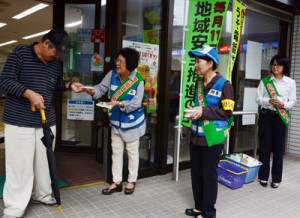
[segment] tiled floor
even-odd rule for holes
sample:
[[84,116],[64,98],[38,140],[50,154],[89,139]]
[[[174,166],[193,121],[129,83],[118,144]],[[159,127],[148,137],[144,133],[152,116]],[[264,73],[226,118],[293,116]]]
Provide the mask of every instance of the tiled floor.
[[[58,172],[58,178],[71,186],[75,186],[80,185],[97,182],[103,181],[103,173],[102,164],[96,161],[95,154],[75,154],[69,153],[55,152],[56,161]],[[0,174],[5,174],[5,169],[4,148],[0,149]]]
[[103,181],[103,173],[102,164],[96,161],[96,157],[95,154],[77,154],[57,152],[55,154],[56,158],[56,162],[58,171],[58,175],[60,179],[72,186],[86,184],[90,183]]
[[[77,218],[78,217],[86,218],[97,217],[102,218],[106,217],[111,218],[115,217],[128,218],[140,218],[187,217],[184,213],[185,208],[193,207],[193,202],[191,188],[190,174],[189,170],[180,171],[178,182],[173,181],[171,174],[157,176],[139,180],[137,184],[137,188],[134,194],[128,196],[123,193],[115,193],[110,196],[105,196],[101,194],[101,189],[108,186],[104,184],[76,188],[66,189],[61,190],[63,209],[63,214],[58,214],[56,208],[30,204],[24,217],[36,218],[61,217]],[[242,189],[232,190],[219,184],[219,191],[217,205],[217,218],[296,218],[300,217],[300,157],[285,156],[283,181],[281,185],[278,189],[266,188],[261,187],[256,181],[252,183],[244,185]],[[0,216],[2,215],[3,207],[3,202],[0,202]]]

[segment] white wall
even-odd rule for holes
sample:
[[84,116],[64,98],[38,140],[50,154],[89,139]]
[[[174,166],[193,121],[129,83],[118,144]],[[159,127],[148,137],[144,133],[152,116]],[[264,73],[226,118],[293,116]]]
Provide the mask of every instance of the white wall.
[[299,144],[300,138],[300,92],[300,16],[298,15],[299,16],[295,16],[294,24],[293,37],[292,49],[291,64],[291,78],[293,78],[296,82],[297,94],[298,98],[297,96],[298,103],[293,108],[291,112],[292,119],[291,120],[288,131],[287,153],[288,153],[300,156],[300,142]]

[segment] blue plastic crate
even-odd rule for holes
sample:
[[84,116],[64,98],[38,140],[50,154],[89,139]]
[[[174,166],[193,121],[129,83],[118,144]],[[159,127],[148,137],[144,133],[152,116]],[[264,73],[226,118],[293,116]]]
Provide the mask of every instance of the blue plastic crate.
[[243,185],[246,177],[246,173],[249,171],[243,167],[238,166],[227,160],[221,160],[218,165],[217,171],[218,173],[218,182],[232,189],[235,189],[242,188]]
[[[238,166],[241,166],[247,169],[248,171],[246,175],[245,182],[243,183],[248,183],[253,182],[256,178],[261,165],[262,165],[262,163],[252,157],[245,154],[236,154],[234,155],[225,156],[227,157],[225,158],[231,162],[232,162]],[[243,163],[241,163],[239,159],[235,158],[238,157],[242,157],[248,159],[250,163],[249,164]]]

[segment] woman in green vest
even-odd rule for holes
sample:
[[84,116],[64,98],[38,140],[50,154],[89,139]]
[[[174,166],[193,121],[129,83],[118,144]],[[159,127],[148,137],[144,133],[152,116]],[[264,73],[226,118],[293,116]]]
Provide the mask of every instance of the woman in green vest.
[[110,195],[116,192],[122,192],[123,188],[123,155],[125,148],[128,156],[128,172],[127,183],[125,187],[124,192],[126,195],[133,194],[135,189],[138,176],[139,160],[139,138],[145,134],[146,127],[143,102],[144,90],[144,82],[143,77],[135,70],[138,66],[140,55],[134,48],[125,47],[119,51],[115,60],[115,69],[108,72],[101,82],[92,89],[84,89],[87,93],[92,95],[94,100],[99,99],[107,93],[110,101],[100,105],[109,107],[108,113],[111,126],[112,167],[112,182],[109,187],[102,190],[102,194],[106,195]]
[[259,128],[259,159],[262,163],[258,176],[261,187],[262,186],[267,188],[270,171],[270,158],[272,152],[273,156],[271,175],[271,188],[278,188],[282,180],[283,161],[284,147],[286,134],[286,130],[290,117],[289,111],[296,103],[296,84],[294,80],[288,77],[289,73],[289,59],[284,56],[277,55],[272,58],[270,63],[271,71],[271,75],[263,78],[260,82],[257,92],[256,100],[257,104],[261,106],[261,111],[260,111],[258,124]]
[[191,168],[191,175],[193,195],[195,204],[193,208],[186,209],[185,213],[190,216],[197,217],[216,217],[216,212],[215,205],[217,198],[218,187],[217,178],[217,169],[220,156],[223,150],[223,143],[230,128],[232,117],[232,113],[234,106],[234,97],[232,85],[217,72],[216,69],[219,63],[219,57],[217,51],[213,48],[209,46],[205,46],[198,51],[189,51],[189,56],[195,59],[195,72],[199,75],[199,79],[195,85],[194,107],[189,107],[188,119],[192,120],[190,148]]

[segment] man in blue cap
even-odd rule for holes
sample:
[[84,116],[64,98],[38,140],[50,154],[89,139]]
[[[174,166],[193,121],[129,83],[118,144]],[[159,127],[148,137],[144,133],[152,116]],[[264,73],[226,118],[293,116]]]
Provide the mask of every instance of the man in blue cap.
[[223,150],[223,143],[229,131],[231,125],[229,119],[232,115],[234,107],[234,97],[232,85],[216,71],[219,61],[218,52],[213,48],[209,46],[204,46],[199,50],[189,51],[189,56],[195,59],[195,72],[199,75],[199,79],[196,84],[196,88],[193,107],[189,106],[188,109],[193,111],[188,117],[191,121],[192,119],[190,149],[192,186],[195,208],[186,209],[185,213],[190,216],[197,217],[216,217],[216,212],[215,205],[217,198],[218,185],[217,180],[217,168],[220,157]]
[[80,93],[82,84],[69,81],[65,81],[61,79],[62,71],[60,60],[66,60],[67,54],[67,50],[70,46],[70,37],[65,31],[56,29],[50,31],[43,37],[41,42],[28,46],[23,46],[17,47],[9,54],[0,77],[0,87],[6,91],[7,97],[3,119],[5,126],[5,148],[6,170],[6,179],[3,196],[5,208],[3,218],[22,217],[31,198],[36,202],[40,202],[46,205],[55,205],[57,201],[51,196],[52,191],[46,152],[46,149],[41,140],[43,133],[42,123],[40,113],[32,113],[31,107],[38,109],[44,109],[46,114],[48,124],[55,136],[56,130],[56,121],[53,103],[53,96],[55,91],[63,91],[72,90]]

